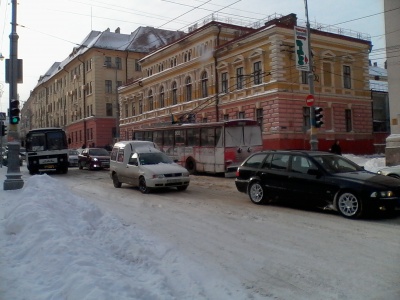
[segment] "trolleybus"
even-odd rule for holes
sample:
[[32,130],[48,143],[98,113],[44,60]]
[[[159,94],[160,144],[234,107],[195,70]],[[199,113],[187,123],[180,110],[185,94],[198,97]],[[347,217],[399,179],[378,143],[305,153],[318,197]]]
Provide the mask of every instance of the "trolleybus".
[[238,165],[253,152],[262,150],[263,146],[261,128],[257,121],[246,119],[231,120],[219,122],[199,123],[187,123],[170,125],[134,130],[133,135],[133,140],[142,140],[151,141],[157,144],[160,149],[189,170],[190,173],[202,172],[209,173],[225,173],[226,177],[234,176]]

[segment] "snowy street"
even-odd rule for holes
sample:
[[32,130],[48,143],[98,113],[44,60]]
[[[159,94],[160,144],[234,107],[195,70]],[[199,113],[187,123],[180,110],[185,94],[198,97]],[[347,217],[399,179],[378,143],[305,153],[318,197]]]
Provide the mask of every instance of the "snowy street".
[[[0,282],[0,299],[252,299],[400,299],[400,261],[400,216],[389,218],[381,217],[356,221],[344,219],[336,213],[281,205],[259,206],[252,204],[246,195],[237,192],[232,178],[192,176],[188,191],[179,192],[174,189],[143,195],[136,189],[125,185],[115,190],[107,171],[90,171],[73,168],[65,175],[41,175],[29,176],[24,165],[21,170],[25,184],[24,189],[16,191],[1,191]],[[5,174],[7,168],[1,168],[0,175]]]

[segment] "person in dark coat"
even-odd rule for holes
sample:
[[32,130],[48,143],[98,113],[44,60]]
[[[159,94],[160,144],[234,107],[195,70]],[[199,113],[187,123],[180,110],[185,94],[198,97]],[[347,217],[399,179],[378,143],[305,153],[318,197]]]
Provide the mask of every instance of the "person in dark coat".
[[342,154],[340,145],[339,144],[339,140],[335,140],[334,144],[331,146],[330,151],[332,153],[334,153],[340,155]]

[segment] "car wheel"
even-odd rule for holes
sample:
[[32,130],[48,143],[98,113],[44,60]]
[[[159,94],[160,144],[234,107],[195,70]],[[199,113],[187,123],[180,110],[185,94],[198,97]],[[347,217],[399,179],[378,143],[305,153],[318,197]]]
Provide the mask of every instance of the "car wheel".
[[350,219],[359,218],[362,214],[363,213],[362,202],[353,193],[349,192],[345,192],[341,194],[340,194],[338,198],[337,204],[337,208],[341,215],[347,218],[352,218]]
[[179,191],[185,191],[188,187],[188,185],[183,185],[185,186],[178,186],[177,189]]
[[113,184],[115,188],[120,188],[122,184],[118,179],[118,177],[116,173],[115,172],[112,176]]
[[254,182],[250,184],[248,191],[249,196],[251,201],[256,204],[261,204],[265,203],[265,195],[264,190],[260,182]]
[[144,177],[141,177],[139,180],[139,190],[144,194],[150,193],[148,192],[150,191],[146,184],[146,181]]

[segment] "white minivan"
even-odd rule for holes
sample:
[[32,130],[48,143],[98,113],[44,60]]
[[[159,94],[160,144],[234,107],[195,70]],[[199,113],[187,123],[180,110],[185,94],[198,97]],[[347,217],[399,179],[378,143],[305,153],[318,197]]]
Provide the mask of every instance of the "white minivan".
[[123,183],[138,187],[142,193],[148,193],[151,189],[171,187],[175,187],[180,191],[186,190],[189,185],[190,179],[188,170],[176,163],[164,153],[157,149],[157,144],[147,141],[122,141],[115,144],[110,155],[111,160],[110,169],[110,176],[113,181],[114,187],[120,188]]

